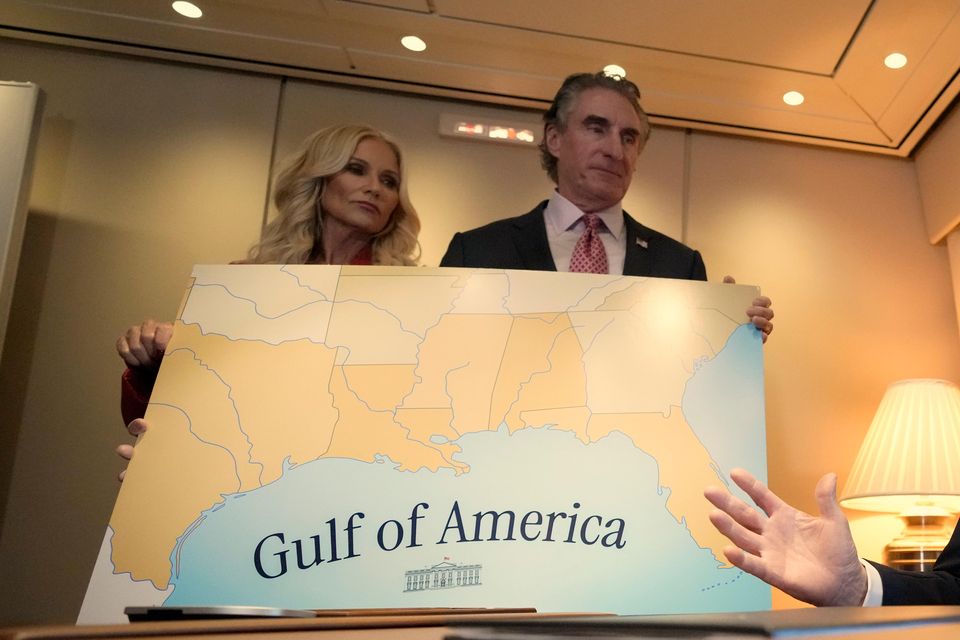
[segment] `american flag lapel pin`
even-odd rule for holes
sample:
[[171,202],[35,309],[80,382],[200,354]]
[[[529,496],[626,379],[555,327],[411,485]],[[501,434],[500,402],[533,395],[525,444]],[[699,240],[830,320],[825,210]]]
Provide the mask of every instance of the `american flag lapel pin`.
[[648,247],[648,242],[645,240],[641,238],[637,238],[636,240],[636,244],[642,248],[645,249],[649,248]]

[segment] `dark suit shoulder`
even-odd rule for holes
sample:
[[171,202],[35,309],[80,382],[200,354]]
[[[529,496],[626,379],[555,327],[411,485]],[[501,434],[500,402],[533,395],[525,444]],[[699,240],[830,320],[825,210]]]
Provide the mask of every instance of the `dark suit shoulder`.
[[624,274],[631,275],[673,278],[705,281],[707,278],[705,265],[700,252],[660,232],[643,225],[624,212],[624,217],[627,234]]
[[454,267],[519,269],[540,270],[555,270],[550,252],[543,215],[545,201],[529,212],[519,216],[498,220],[468,231],[455,233],[439,266]]
[[666,250],[677,252],[682,255],[691,255],[698,252],[681,242],[654,229],[647,227],[633,218],[628,213],[624,212],[625,222],[628,232],[635,234],[637,238],[656,243]]
[[500,219],[470,230],[456,234],[469,239],[480,237],[486,237],[492,234],[499,234],[511,229],[525,229],[537,225],[538,219],[542,222],[543,211],[547,202],[544,201],[534,209],[524,214],[513,217]]

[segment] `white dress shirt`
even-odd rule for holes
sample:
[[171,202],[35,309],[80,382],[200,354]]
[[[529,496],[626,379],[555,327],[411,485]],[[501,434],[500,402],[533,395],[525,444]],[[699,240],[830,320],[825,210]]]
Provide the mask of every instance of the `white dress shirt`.
[[[586,224],[581,220],[585,212],[554,190],[544,212],[548,242],[557,271],[568,272],[573,250],[583,233]],[[600,238],[604,245],[607,254],[609,273],[622,274],[625,260],[626,246],[626,233],[621,202],[611,207],[595,212],[603,224],[598,227]]]
[[875,567],[869,563],[861,559],[860,561],[866,570],[867,582],[867,591],[862,606],[866,607],[881,606],[883,598],[883,592],[882,581],[879,573]]

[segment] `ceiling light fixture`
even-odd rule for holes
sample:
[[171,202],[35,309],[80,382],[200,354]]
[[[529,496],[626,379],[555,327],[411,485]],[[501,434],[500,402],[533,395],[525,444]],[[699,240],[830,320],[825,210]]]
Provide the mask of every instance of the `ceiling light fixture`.
[[203,13],[201,9],[193,3],[182,0],[174,1],[171,6],[178,13],[186,17],[196,19],[202,17]]
[[899,69],[904,67],[907,63],[907,58],[903,53],[895,52],[886,56],[884,60],[885,66],[891,69]]
[[401,44],[409,50],[417,52],[424,51],[427,47],[426,43],[421,38],[411,35],[401,37]]
[[803,94],[799,92],[795,91],[789,91],[784,94],[782,98],[784,102],[788,105],[793,106],[798,106],[803,103],[805,99]]
[[610,64],[603,67],[603,72],[606,76],[624,78],[627,76],[625,69],[621,66],[614,64]]

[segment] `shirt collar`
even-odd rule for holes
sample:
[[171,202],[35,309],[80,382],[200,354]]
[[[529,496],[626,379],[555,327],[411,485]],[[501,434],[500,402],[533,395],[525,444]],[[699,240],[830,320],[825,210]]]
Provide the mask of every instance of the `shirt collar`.
[[[554,190],[544,212],[546,223],[551,226],[556,235],[573,228],[584,214],[577,206]],[[625,227],[622,209],[622,203],[618,202],[608,208],[595,212],[615,239],[620,239]]]

